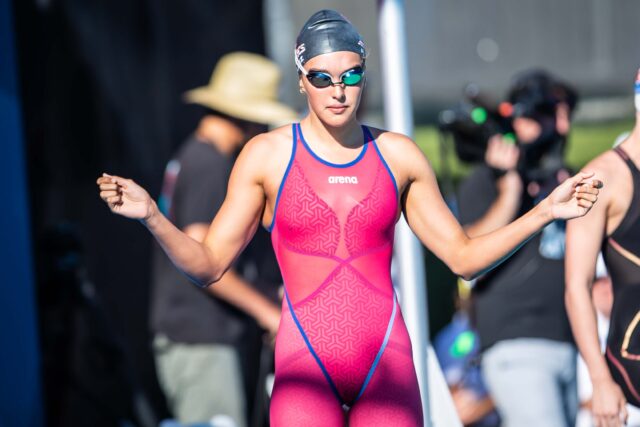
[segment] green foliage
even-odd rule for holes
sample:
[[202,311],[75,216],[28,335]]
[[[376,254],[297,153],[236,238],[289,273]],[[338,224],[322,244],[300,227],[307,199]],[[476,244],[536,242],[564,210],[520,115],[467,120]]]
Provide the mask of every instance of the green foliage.
[[635,122],[631,120],[613,122],[598,124],[586,124],[574,126],[569,142],[567,153],[567,163],[576,170],[581,168],[592,159],[603,152],[611,148],[617,137],[624,132],[631,131]]

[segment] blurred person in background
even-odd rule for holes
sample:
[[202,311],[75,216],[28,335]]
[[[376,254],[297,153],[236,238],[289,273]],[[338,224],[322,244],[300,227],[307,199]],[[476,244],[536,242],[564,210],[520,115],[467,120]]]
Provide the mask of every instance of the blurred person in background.
[[448,386],[451,392],[453,402],[461,422],[466,427],[499,427],[500,419],[485,384],[480,367],[480,348],[477,333],[472,327],[469,314],[470,294],[469,282],[459,279],[455,300],[456,309],[452,321],[437,334],[434,340],[434,349]]
[[[596,275],[591,290],[591,296],[596,315],[598,335],[601,351],[604,352],[606,348],[606,342],[610,323],[610,319],[613,301],[613,291],[611,278],[608,274],[602,254],[599,253],[596,266]],[[578,358],[577,369],[578,392],[580,400],[580,408],[576,422],[576,427],[595,427],[595,421],[592,410],[593,404],[593,389],[588,369],[583,358],[579,354]],[[640,427],[640,409],[630,405],[627,405],[628,416],[627,427]]]
[[[153,346],[159,382],[172,412],[181,423],[206,422],[213,418],[230,417],[237,427],[246,426],[248,401],[245,397],[245,383],[255,361],[251,341],[257,338],[250,333],[255,323],[274,337],[281,317],[276,290],[281,283],[274,255],[264,232],[258,232],[243,255],[220,279],[215,287],[200,288],[193,286],[185,275],[179,272],[157,244],[154,256],[153,279],[154,285],[151,326],[155,335]],[[223,56],[216,65],[208,85],[187,92],[185,97],[188,102],[204,107],[205,112],[193,134],[184,142],[174,159],[168,163],[158,204],[163,213],[186,235],[199,242],[204,240],[210,223],[222,205],[232,167],[238,153],[247,140],[265,129],[265,125],[290,121],[296,117],[292,110],[276,102],[280,71],[273,62],[257,54],[235,52]]]
[[[582,220],[570,223],[567,231],[566,288],[566,303],[576,341],[587,366],[593,389],[591,409],[596,427],[617,427],[627,422],[628,414],[627,403],[640,408],[640,169],[640,69],[636,77],[635,90],[636,124],[630,135],[615,148],[600,155],[586,165],[585,170],[595,171],[606,179],[611,189],[603,194],[602,202],[589,220]],[[613,302],[605,352],[601,352],[594,304],[590,291],[595,275],[597,255],[601,250],[613,284]]]
[[580,174],[567,180],[522,218],[486,236],[469,239],[443,200],[433,170],[417,145],[404,135],[360,125],[356,113],[366,81],[366,47],[356,28],[337,11],[323,10],[311,15],[297,36],[294,60],[299,71],[299,90],[306,95],[309,112],[300,122],[256,136],[245,146],[233,168],[225,201],[209,228],[204,243],[190,237],[169,222],[146,191],[130,179],[105,174],[97,180],[101,197],[114,213],[142,221],[178,267],[203,288],[216,283],[241,252],[261,224],[269,228],[285,283],[283,313],[276,341],[275,379],[269,416],[272,426],[423,426],[422,406],[409,336],[394,295],[390,270],[395,225],[402,211],[419,239],[459,275],[470,278],[495,265],[551,220],[585,215],[596,201],[600,184],[591,174]]
[[[520,250],[496,268],[479,278],[473,287],[473,323],[478,332],[482,351],[482,372],[505,427],[573,427],[578,406],[576,384],[576,352],[563,302],[564,282],[564,220],[549,222],[542,232],[531,237]],[[470,237],[482,236],[504,226],[539,203],[560,183],[564,182],[570,175],[563,158],[565,145],[570,126],[570,114],[576,102],[576,95],[570,88],[543,70],[529,70],[515,76],[508,95],[516,144],[498,134],[489,139],[484,160],[461,184],[458,191],[460,219]]]

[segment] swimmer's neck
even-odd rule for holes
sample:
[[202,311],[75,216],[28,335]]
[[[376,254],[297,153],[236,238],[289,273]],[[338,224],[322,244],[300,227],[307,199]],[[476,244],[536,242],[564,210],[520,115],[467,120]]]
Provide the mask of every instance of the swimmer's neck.
[[326,145],[330,145],[337,144],[346,148],[355,148],[363,145],[363,134],[360,124],[355,117],[348,121],[345,125],[338,127],[332,127],[323,122],[316,115],[310,114],[300,121],[301,125],[304,134],[307,141],[312,138],[314,142]]
[[626,152],[634,161],[640,158],[640,112],[636,114],[636,122],[634,127],[629,136],[621,145]]
[[639,146],[640,146],[640,112],[636,112],[636,118],[635,125],[629,138],[633,143],[634,145]]

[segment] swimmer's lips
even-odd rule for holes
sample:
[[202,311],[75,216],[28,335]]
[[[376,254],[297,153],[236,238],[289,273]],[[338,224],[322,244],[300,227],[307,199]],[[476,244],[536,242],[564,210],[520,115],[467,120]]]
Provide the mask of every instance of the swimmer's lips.
[[345,105],[331,105],[326,108],[335,114],[342,114],[345,110],[346,112],[347,106]]

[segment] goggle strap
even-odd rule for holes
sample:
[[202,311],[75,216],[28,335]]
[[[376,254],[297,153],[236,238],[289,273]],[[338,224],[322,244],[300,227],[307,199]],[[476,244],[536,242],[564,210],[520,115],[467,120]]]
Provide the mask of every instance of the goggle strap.
[[294,61],[298,69],[306,76],[308,75],[308,73],[304,68],[297,55],[294,54]]

